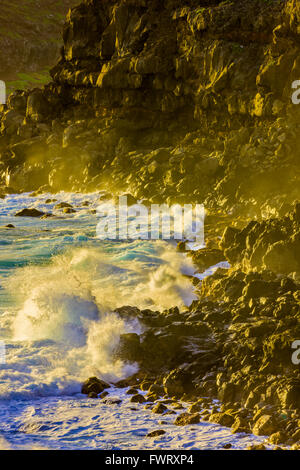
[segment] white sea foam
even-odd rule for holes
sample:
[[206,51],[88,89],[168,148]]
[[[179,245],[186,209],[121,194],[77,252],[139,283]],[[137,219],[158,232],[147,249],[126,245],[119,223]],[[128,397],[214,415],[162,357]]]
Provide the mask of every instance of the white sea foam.
[[[53,396],[80,392],[80,383],[90,375],[97,375],[111,381],[126,377],[137,371],[136,364],[126,364],[115,358],[114,352],[119,343],[120,335],[130,332],[140,332],[141,328],[137,321],[122,319],[113,311],[118,307],[126,305],[163,310],[175,305],[183,306],[191,303],[195,297],[192,286],[186,275],[193,275],[194,266],[171,245],[162,241],[108,242],[104,243],[94,238],[97,220],[83,208],[81,214],[77,214],[77,223],[72,219],[63,225],[61,219],[46,221],[26,220],[26,248],[24,252],[28,257],[29,264],[10,270],[8,278],[1,279],[7,296],[11,301],[10,308],[3,312],[0,318],[0,327],[6,332],[7,350],[7,365],[0,370],[0,377],[5,379],[0,387],[0,396],[24,398],[35,396]],[[9,214],[24,206],[34,206],[42,209],[46,196],[32,201],[26,196],[13,196],[8,200]],[[20,232],[12,244],[10,250],[5,252],[6,260],[16,257],[19,251],[24,249],[24,232]],[[62,194],[53,197],[58,203],[62,200],[79,206],[88,196]],[[99,198],[92,195],[90,205],[97,204]],[[43,223],[49,232],[36,231]],[[59,250],[56,249],[55,242],[59,243]],[[41,254],[45,261],[40,262]]]

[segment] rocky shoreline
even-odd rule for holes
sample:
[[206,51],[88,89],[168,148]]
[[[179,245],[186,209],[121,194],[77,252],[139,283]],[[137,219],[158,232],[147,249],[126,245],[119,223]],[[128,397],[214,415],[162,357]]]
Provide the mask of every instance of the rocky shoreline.
[[[138,362],[140,374],[116,385],[148,391],[148,401],[163,412],[169,412],[159,398],[192,401],[189,413],[181,416],[176,424],[185,424],[207,419],[232,428],[233,432],[251,432],[258,435],[269,435],[271,444],[300,447],[300,369],[292,362],[293,342],[300,339],[300,223],[299,146],[300,108],[291,101],[293,80],[300,79],[299,34],[300,9],[297,1],[196,1],[86,0],[68,14],[63,34],[64,44],[60,61],[51,71],[52,81],[44,89],[14,92],[1,110],[0,161],[1,193],[30,191],[55,192],[59,190],[88,192],[103,189],[116,194],[128,192],[135,198],[156,202],[204,203],[208,211],[207,249],[190,254],[201,271],[223,260],[230,263],[230,269],[219,269],[202,282],[194,278],[199,299],[183,312],[174,306],[165,312],[141,311],[134,307],[123,307],[116,312],[124,318],[137,318],[145,328],[144,334],[123,336],[116,354],[125,361]],[[82,390],[95,399],[108,385],[91,378]],[[221,411],[208,407],[213,399],[221,400]],[[133,402],[144,402],[137,392]]]
[[[189,411],[176,420],[178,425],[191,424],[204,419],[232,428],[233,433],[244,432],[270,436],[269,442],[275,445],[293,445],[295,449],[299,449],[300,431],[300,383],[299,366],[292,362],[292,342],[300,336],[299,313],[300,282],[298,276],[287,276],[280,271],[282,265],[278,263],[279,270],[270,271],[262,262],[269,259],[268,252],[279,248],[279,259],[290,239],[296,239],[299,232],[299,204],[293,211],[279,222],[281,230],[287,229],[287,235],[273,238],[273,244],[269,239],[274,232],[274,220],[270,219],[262,223],[250,224],[242,230],[227,227],[220,242],[220,248],[226,260],[232,262],[230,270],[220,268],[198,285],[199,300],[193,302],[189,309],[182,311],[175,307],[164,312],[141,311],[133,307],[126,307],[115,310],[121,317],[127,319],[137,318],[144,329],[144,333],[123,335],[116,355],[126,361],[137,362],[140,369],[139,374],[115,385],[121,387],[131,386],[147,392],[147,407],[149,402],[163,414],[168,411],[161,399],[172,399],[191,402]],[[83,392],[95,399],[108,385],[99,383],[94,390],[93,378],[83,386]],[[249,254],[253,264],[253,246],[259,247],[266,238],[268,242],[260,255],[256,257],[251,269],[244,270]],[[296,244],[291,247],[294,260],[299,259],[299,249]],[[219,412],[217,407],[208,408],[216,398],[222,404]],[[146,400],[137,393],[132,400],[143,404]],[[205,249],[192,254],[194,259],[205,256]],[[256,269],[263,264],[263,270]]]
[[53,80],[41,90],[17,91],[8,98],[7,106],[2,106],[0,146],[1,163],[0,176],[15,191],[30,191],[46,185],[50,191],[65,190],[88,192],[106,186],[115,192],[128,191],[138,198],[147,197],[154,201],[197,202],[239,215],[260,216],[285,215],[299,195],[299,154],[298,135],[300,108],[292,103],[293,81],[300,78],[297,20],[300,15],[298,5],[294,0],[213,2],[186,0],[185,5],[175,0],[150,2],[129,0],[101,1],[86,0],[68,13],[63,34],[64,44],[60,61],[51,71]]

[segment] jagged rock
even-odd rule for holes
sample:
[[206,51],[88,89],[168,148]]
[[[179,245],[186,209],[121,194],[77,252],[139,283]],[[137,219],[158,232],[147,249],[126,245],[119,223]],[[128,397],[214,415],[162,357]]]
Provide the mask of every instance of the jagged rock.
[[266,435],[270,435],[276,432],[277,432],[277,428],[275,424],[274,425],[274,420],[272,416],[270,415],[262,415],[257,421],[252,429],[252,432],[256,435],[261,436]]
[[65,202],[61,202],[54,206],[54,209],[61,209],[68,208],[72,209],[73,208],[71,204]]
[[161,403],[157,403],[152,409],[152,412],[156,414],[162,414],[166,412],[167,411],[167,407]]
[[105,399],[103,403],[110,405],[118,405],[122,403],[122,400],[117,398],[112,398],[108,399]]
[[29,94],[27,102],[26,117],[27,117],[36,122],[42,121],[49,116],[50,112],[50,108],[49,103],[46,98],[42,91],[42,90],[37,89]]
[[180,426],[184,426],[194,424],[196,424],[200,422],[200,417],[199,413],[192,414],[188,413],[185,412],[177,416],[177,417],[174,422],[175,425]]
[[162,430],[157,430],[153,431],[149,433],[148,433],[146,437],[152,438],[161,436],[166,434],[166,431]]
[[63,213],[68,214],[72,214],[76,213],[76,210],[68,207],[66,207],[63,209]]
[[116,355],[120,357],[133,362],[137,361],[141,361],[143,352],[141,347],[139,334],[134,333],[129,333],[120,335],[120,341],[116,353]]
[[274,445],[285,444],[288,438],[286,433],[282,431],[278,431],[271,435],[269,439],[269,442]]
[[231,427],[232,434],[233,433],[250,433],[250,429],[249,422],[247,419],[242,419],[244,418],[237,417]]
[[126,394],[129,395],[136,395],[138,394],[138,390],[135,388],[132,387],[128,390],[127,390]]
[[208,421],[219,424],[223,426],[230,427],[232,426],[235,420],[233,416],[228,413],[223,413],[219,412],[221,413],[212,413]]
[[93,393],[97,395],[103,392],[105,389],[110,388],[109,384],[95,377],[91,377],[87,381],[86,380],[82,386],[81,393],[87,395],[91,393]]
[[147,401],[144,397],[144,396],[140,394],[136,394],[131,397],[130,402],[135,403],[145,403]]
[[[128,191],[134,186],[136,199],[150,196],[161,202],[163,193],[174,202],[177,198],[191,202],[208,199],[209,205],[215,204],[228,209],[238,208],[240,204],[260,215],[260,203],[278,210],[283,201],[276,202],[277,195],[285,193],[283,198],[293,202],[299,194],[297,180],[297,141],[291,131],[297,122],[297,111],[289,107],[292,81],[297,78],[298,57],[295,27],[296,7],[272,2],[219,4],[205,5],[200,9],[189,0],[177,10],[177,3],[137,3],[130,0],[116,0],[110,7],[106,2],[96,5],[85,0],[68,14],[63,33],[64,44],[61,59],[51,72],[53,81],[42,89],[15,93],[8,101],[8,107],[1,116],[1,153],[5,170],[13,175],[20,164],[22,141],[26,140],[31,158],[31,138],[45,136],[45,150],[37,152],[41,162],[39,177],[26,182],[15,176],[17,188],[23,190],[27,183],[43,179],[53,190],[98,189],[102,180]],[[23,156],[21,174],[27,175],[29,160]],[[230,253],[231,247],[227,246],[229,262],[239,253]],[[10,159],[11,146],[20,144],[13,151],[17,158]],[[285,165],[285,158],[289,158],[290,166]],[[285,122],[280,121],[282,115],[286,115]],[[287,149],[287,141],[294,151]]]

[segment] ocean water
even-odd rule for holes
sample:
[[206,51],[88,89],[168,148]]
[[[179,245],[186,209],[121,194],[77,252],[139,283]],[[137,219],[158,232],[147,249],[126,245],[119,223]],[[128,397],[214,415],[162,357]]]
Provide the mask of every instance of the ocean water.
[[[202,423],[184,428],[173,426],[174,416],[157,417],[140,405],[132,406],[124,390],[110,389],[110,396],[121,398],[122,404],[108,405],[99,400],[90,400],[80,394],[81,382],[91,376],[96,375],[110,382],[129,376],[138,370],[137,365],[114,360],[113,354],[122,333],[142,331],[137,321],[125,322],[113,310],[124,305],[163,310],[176,305],[183,308],[196,298],[189,276],[194,274],[195,268],[186,256],[177,252],[175,246],[164,241],[139,240],[124,242],[101,241],[96,236],[97,216],[91,211],[101,204],[101,194],[68,194],[63,192],[56,195],[44,195],[34,198],[27,194],[9,196],[0,202],[0,339],[5,358],[0,355],[0,442],[0,448],[27,449],[175,449],[220,448],[229,442],[237,449],[262,440],[254,436],[238,435],[232,436],[230,430],[208,423]],[[16,212],[25,207],[34,207],[45,212],[54,212],[58,217],[43,219],[13,217]],[[68,202],[76,209],[76,213],[67,215],[53,208],[58,202]],[[166,435],[151,440],[145,436],[154,429],[165,429]],[[47,198],[56,199],[52,204],[46,204]],[[8,224],[14,224],[14,229],[4,228]],[[212,267],[205,275],[209,275],[216,267]]]

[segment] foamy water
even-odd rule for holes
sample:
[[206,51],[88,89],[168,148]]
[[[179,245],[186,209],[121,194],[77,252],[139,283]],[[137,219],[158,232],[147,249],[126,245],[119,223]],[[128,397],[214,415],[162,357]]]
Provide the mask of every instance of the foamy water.
[[[96,375],[108,381],[124,378],[137,371],[137,364],[127,364],[115,359],[113,354],[122,333],[141,332],[141,327],[137,321],[124,321],[113,310],[125,305],[162,310],[176,305],[184,307],[196,298],[186,274],[194,274],[194,268],[189,260],[168,243],[160,241],[106,242],[96,239],[97,217],[90,211],[99,205],[99,194],[84,195],[60,193],[31,198],[27,195],[13,195],[0,202],[0,227],[12,222],[16,229],[0,228],[0,339],[6,342],[6,364],[0,365],[0,446],[18,448],[150,448],[189,448],[218,447],[229,438],[230,430],[204,423],[186,433],[172,425],[173,417],[168,418],[169,434],[151,442],[144,435],[158,427],[159,421],[151,412],[140,407],[135,412],[122,391],[114,390],[112,394],[122,395],[123,404],[117,407],[84,398],[80,393],[81,382],[90,376]],[[44,220],[12,217],[16,212],[25,207],[34,207],[50,213],[57,202],[68,202],[77,210],[76,214],[66,215],[56,210],[58,217]],[[246,439],[230,438],[237,447],[244,446]],[[47,198],[58,199],[54,204],[44,204]],[[87,199],[91,205],[82,205]]]

